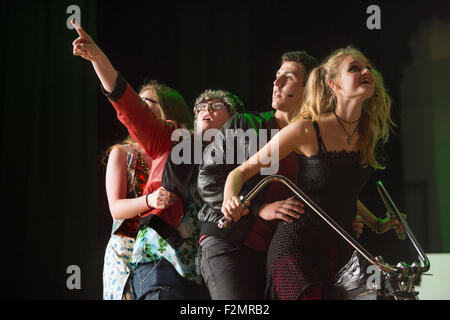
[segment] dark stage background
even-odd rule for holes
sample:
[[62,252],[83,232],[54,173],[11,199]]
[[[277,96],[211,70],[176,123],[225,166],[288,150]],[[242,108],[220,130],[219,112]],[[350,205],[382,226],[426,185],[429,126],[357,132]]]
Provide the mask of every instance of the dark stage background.
[[[250,110],[269,111],[274,77],[282,52],[303,49],[322,60],[334,49],[351,44],[362,50],[381,71],[393,102],[393,115],[398,127],[386,149],[389,160],[387,170],[374,173],[361,199],[377,215],[384,216],[384,208],[376,192],[375,181],[381,178],[402,211],[408,214],[408,221],[417,238],[427,252],[450,252],[450,205],[447,199],[450,155],[449,111],[450,35],[450,1],[233,1],[131,1],[21,0],[2,4],[1,20],[6,37],[0,52],[1,80],[1,168],[2,258],[1,297],[9,299],[99,299],[102,295],[102,278],[103,256],[112,223],[104,188],[105,167],[100,162],[105,150],[126,136],[126,131],[117,119],[112,107],[101,94],[99,83],[90,63],[72,55],[72,42],[78,35],[67,28],[66,21],[71,14],[65,11],[72,4],[80,7],[82,25],[136,90],[145,79],[156,79],[179,90],[190,105],[198,94],[206,88],[223,88],[237,94]],[[394,232],[375,237],[367,227],[361,240],[372,253],[382,255],[389,262],[416,260],[409,244],[396,240]],[[366,8],[373,3],[381,8],[381,30],[368,30]],[[66,268],[75,264],[81,269],[81,289],[68,290]]]

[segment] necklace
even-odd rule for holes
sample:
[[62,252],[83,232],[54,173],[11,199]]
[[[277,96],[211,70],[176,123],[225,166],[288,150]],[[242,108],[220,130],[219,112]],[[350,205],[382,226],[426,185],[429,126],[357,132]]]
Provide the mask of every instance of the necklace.
[[352,121],[348,121],[340,117],[336,114],[335,110],[334,109],[334,113],[337,118],[341,121],[348,124],[354,124],[360,121],[360,118],[356,119],[358,120]]
[[[352,138],[356,131],[359,127],[359,120],[361,119],[358,119],[352,122],[347,121],[339,117],[334,110],[334,115],[335,113],[336,118],[341,126],[344,130],[347,136],[347,144],[350,146],[352,143]],[[342,123],[343,122],[344,122],[348,124],[353,124],[358,122],[358,124],[350,135]]]

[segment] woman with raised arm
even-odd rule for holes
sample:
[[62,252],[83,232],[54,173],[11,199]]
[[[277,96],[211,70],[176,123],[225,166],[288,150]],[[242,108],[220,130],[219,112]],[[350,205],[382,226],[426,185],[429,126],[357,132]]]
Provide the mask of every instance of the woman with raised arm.
[[[134,298],[130,286],[126,284],[133,269],[130,260],[138,231],[140,214],[148,210],[147,202],[150,207],[163,209],[171,206],[177,200],[175,195],[161,188],[148,195],[143,195],[152,164],[151,158],[145,153],[144,149],[129,136],[120,143],[110,147],[107,153],[108,159],[106,173],[106,190],[110,211],[114,221],[110,239],[106,247],[103,274],[103,300],[130,300]],[[172,89],[155,81],[152,81],[143,85],[138,95],[146,102],[158,119],[165,120],[165,114],[169,112],[172,107],[185,103],[181,96]]]
[[[238,196],[244,183],[263,168],[272,165],[267,159],[271,159],[272,152],[278,152],[280,160],[292,152],[296,152],[298,161],[297,185],[304,191],[338,223],[348,232],[352,232],[352,223],[356,214],[360,215],[365,223],[378,233],[385,232],[398,225],[398,221],[389,219],[381,221],[366,209],[358,199],[360,192],[368,180],[371,169],[384,169],[379,160],[377,144],[386,143],[393,123],[390,114],[390,99],[384,88],[382,78],[361,52],[349,46],[333,52],[323,64],[312,71],[307,82],[302,106],[298,115],[254,156],[230,173],[226,181],[222,211],[227,220],[237,221],[249,211],[242,206]],[[267,275],[268,286],[267,295],[272,299],[327,299],[328,290],[333,283],[335,274],[348,260],[351,250],[325,222],[311,210],[305,207],[305,215],[291,223],[279,222],[268,253]]]
[[[193,128],[193,117],[184,100],[178,92],[165,86],[154,90],[144,90],[138,95],[112,65],[107,57],[84,30],[73,23],[79,36],[73,43],[73,54],[82,57],[91,62],[101,82],[103,91],[117,111],[118,118],[127,128],[131,136],[137,143],[136,147],[149,167],[147,182],[143,191],[144,196],[133,199],[123,199],[126,195],[126,173],[128,156],[123,149],[115,148],[111,153],[108,166],[107,180],[108,198],[112,214],[115,219],[134,219],[139,216],[139,231],[136,238],[131,261],[135,269],[132,286],[136,299],[194,299],[196,284],[200,282],[201,276],[196,271],[195,259],[197,252],[195,237],[197,231],[190,217],[184,217],[183,207],[180,199],[175,199],[174,195],[162,188],[162,178],[166,162],[171,152],[174,143],[171,139],[172,132],[183,125],[189,129]],[[144,243],[142,251],[136,252],[136,243]],[[183,229],[183,234],[178,233],[177,229]],[[146,222],[142,226],[143,216]]]

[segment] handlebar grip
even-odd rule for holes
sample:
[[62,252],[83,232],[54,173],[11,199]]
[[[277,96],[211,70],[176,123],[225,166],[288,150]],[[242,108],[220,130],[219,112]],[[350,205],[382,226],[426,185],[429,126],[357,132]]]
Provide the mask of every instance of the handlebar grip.
[[[219,221],[217,225],[219,229],[224,229],[228,228],[231,223],[233,223],[233,221],[229,221],[224,217],[222,217]],[[241,195],[241,196],[238,197],[243,205],[244,209],[248,206],[248,202],[245,198],[245,197]]]

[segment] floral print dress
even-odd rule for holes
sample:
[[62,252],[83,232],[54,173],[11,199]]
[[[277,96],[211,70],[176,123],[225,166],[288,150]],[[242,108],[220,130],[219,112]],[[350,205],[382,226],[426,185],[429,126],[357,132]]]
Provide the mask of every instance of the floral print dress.
[[189,206],[184,216],[178,229],[184,241],[182,245],[176,250],[154,230],[149,227],[140,229],[136,239],[132,257],[132,263],[135,264],[156,261],[164,258],[173,265],[177,272],[186,279],[193,281],[199,284],[201,283],[201,278],[200,273],[197,269],[197,259],[199,228],[199,223],[197,214],[202,205],[202,201],[197,191],[196,180],[196,174],[194,181],[191,181],[189,193],[190,197],[188,202]]

